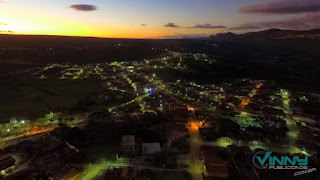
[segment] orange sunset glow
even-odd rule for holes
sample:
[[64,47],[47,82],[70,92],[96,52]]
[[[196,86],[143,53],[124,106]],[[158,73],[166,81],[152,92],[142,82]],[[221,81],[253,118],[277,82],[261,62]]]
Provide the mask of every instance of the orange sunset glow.
[[[260,7],[262,12],[258,12],[251,10],[257,2],[253,0],[245,2],[235,0],[225,1],[211,1],[205,0],[201,3],[196,1],[186,0],[167,1],[169,0],[151,2],[146,0],[128,1],[121,1],[112,0],[107,2],[99,1],[84,1],[72,2],[65,0],[50,1],[44,0],[34,0],[32,4],[26,1],[10,0],[0,1],[0,29],[1,33],[10,34],[30,34],[80,36],[107,37],[118,38],[171,38],[194,37],[203,37],[222,32],[242,32],[277,27],[275,28],[306,29],[313,27],[315,23],[313,20],[317,14],[305,15],[302,13],[298,16],[278,16],[276,22],[272,16],[265,17],[253,16],[249,14],[263,13],[274,14],[270,9],[275,4],[265,1],[255,5]],[[293,17],[307,24],[296,26],[292,23],[283,23],[294,21]],[[285,4],[282,10],[286,11]],[[266,22],[259,21],[263,18]]]

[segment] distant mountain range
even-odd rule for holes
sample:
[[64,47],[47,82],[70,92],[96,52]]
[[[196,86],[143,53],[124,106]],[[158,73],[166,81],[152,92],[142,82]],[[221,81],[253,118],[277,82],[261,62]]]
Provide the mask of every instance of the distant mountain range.
[[230,32],[226,33],[220,33],[216,35],[212,35],[208,38],[211,40],[222,41],[245,40],[260,40],[281,39],[305,39],[316,40],[320,40],[320,29],[307,30],[303,31],[291,30],[271,29],[268,29],[270,30],[266,30],[257,32],[252,32],[241,34],[238,35]]

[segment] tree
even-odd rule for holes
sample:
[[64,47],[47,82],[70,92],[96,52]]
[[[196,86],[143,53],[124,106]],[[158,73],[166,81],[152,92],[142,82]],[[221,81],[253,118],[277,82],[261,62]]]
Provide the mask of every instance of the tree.
[[173,148],[180,150],[189,150],[190,148],[189,143],[186,137],[180,137],[172,141],[171,146]]

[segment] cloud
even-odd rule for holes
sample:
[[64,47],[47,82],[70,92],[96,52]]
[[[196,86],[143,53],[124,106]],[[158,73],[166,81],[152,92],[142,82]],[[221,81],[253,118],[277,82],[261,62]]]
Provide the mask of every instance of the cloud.
[[300,16],[297,16],[293,18],[285,20],[276,21],[272,21],[264,22],[260,23],[260,26],[268,28],[273,28],[292,29],[302,30],[311,29],[320,28],[320,13],[314,13],[312,14],[308,14]]
[[282,29],[301,30],[316,29],[320,28],[320,13],[314,13],[310,14],[307,14],[296,16],[292,18],[284,20],[269,21],[259,22],[249,23],[234,27],[228,29],[231,30],[255,30],[260,29],[277,28]]
[[242,25],[232,27],[227,29],[232,30],[237,30],[235,31],[240,30],[254,30],[261,29],[261,27],[257,25],[251,24],[240,24]]
[[14,31],[10,30],[0,30],[0,33],[14,33]]
[[166,27],[175,28],[180,27],[180,26],[173,23],[169,23],[163,26]]
[[265,14],[290,14],[305,13],[316,12],[320,12],[320,0],[269,0],[269,1],[258,4],[245,6],[239,9],[241,10],[238,10],[242,13],[254,14],[258,13]]
[[143,25],[143,27],[148,25],[146,24],[141,24],[142,27]]
[[163,38],[168,39],[191,39],[200,38],[207,37],[210,35],[206,34],[178,34],[174,35],[171,35],[163,36]]
[[69,7],[75,10],[80,11],[94,11],[98,9],[95,5],[81,4],[76,4],[74,5],[70,5]]
[[200,28],[209,29],[213,29],[226,28],[226,26],[219,25],[215,26],[210,24],[198,24],[196,25],[188,28]]

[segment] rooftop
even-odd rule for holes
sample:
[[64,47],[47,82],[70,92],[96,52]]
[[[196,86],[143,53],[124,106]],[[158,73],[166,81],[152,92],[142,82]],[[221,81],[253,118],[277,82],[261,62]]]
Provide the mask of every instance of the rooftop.
[[142,146],[142,154],[152,154],[156,153],[161,152],[161,148],[160,143],[143,143]]
[[124,135],[123,137],[122,135],[122,140],[121,145],[135,145],[135,136],[133,135]]

